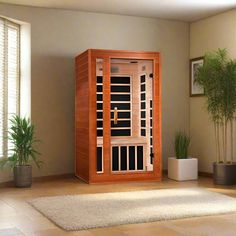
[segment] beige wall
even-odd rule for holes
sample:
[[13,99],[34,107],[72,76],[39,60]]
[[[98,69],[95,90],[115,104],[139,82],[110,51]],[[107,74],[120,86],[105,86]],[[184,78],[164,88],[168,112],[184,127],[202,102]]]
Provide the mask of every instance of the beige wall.
[[[236,58],[236,10],[231,10],[231,11],[193,23],[190,26],[190,58],[202,56],[208,51],[216,50],[219,48],[227,48],[231,57]],[[207,172],[212,172],[212,163],[215,159],[215,149],[214,134],[213,125],[206,111],[206,101],[204,97],[195,97],[190,99],[190,132],[192,139],[191,151],[192,155],[199,158],[199,167],[200,171]]]
[[[132,17],[116,15],[111,15],[49,9],[14,6],[0,4],[0,14],[31,23],[32,63],[32,118],[37,128],[37,135],[42,141],[40,148],[42,158],[45,163],[44,167],[40,172],[34,169],[34,176],[59,174],[73,172],[74,162],[74,57],[88,48],[160,51],[162,55],[163,80],[162,85],[163,97],[163,151],[164,163],[166,163],[166,156],[173,156],[173,142],[174,134],[177,129],[189,129],[188,69],[189,49],[189,25],[186,23],[138,17]],[[0,172],[0,182],[11,180],[10,171]]]

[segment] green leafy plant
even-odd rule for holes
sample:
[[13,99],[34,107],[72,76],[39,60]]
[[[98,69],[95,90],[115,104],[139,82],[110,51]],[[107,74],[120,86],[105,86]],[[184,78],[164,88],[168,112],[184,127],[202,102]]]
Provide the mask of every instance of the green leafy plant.
[[[214,124],[215,129],[216,149],[216,162],[218,163],[222,162],[226,164],[228,155],[227,150],[229,148],[231,155],[230,161],[233,162],[233,120],[235,119],[236,103],[236,61],[229,58],[228,54],[226,49],[218,49],[217,51],[213,52],[206,53],[204,57],[204,64],[197,69],[196,78],[195,82],[204,88],[205,93],[207,100],[207,109],[209,113]],[[230,148],[228,142],[228,137],[230,140]]]
[[188,135],[187,135],[183,132],[178,132],[175,137],[175,150],[176,158],[179,159],[187,159],[188,157],[188,150],[190,142],[190,139]]
[[10,121],[11,125],[10,129],[8,133],[8,139],[11,143],[11,147],[8,151],[9,156],[0,160],[0,166],[3,167],[7,164],[9,164],[12,168],[16,166],[17,165],[28,165],[31,159],[32,160],[33,160],[37,167],[40,168],[42,161],[39,160],[38,157],[40,153],[34,149],[34,144],[39,141],[35,139],[35,131],[34,126],[30,121],[29,119],[19,117],[19,116],[15,115]]

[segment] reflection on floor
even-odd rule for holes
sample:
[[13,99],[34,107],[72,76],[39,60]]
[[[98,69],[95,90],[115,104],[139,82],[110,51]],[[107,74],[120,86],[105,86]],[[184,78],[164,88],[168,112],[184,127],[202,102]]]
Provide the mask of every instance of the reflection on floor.
[[90,236],[129,236],[150,235],[173,236],[219,236],[235,236],[236,228],[236,214],[221,215],[217,216],[201,217],[181,220],[157,222],[151,223],[127,225],[112,227],[95,229],[77,232],[69,232],[63,231],[35,210],[24,201],[37,197],[71,194],[126,191],[151,189],[174,188],[203,187],[209,190],[219,192],[236,198],[236,187],[228,187],[214,186],[211,179],[202,177],[197,181],[177,182],[166,179],[162,182],[138,183],[116,184],[92,185],[88,185],[75,178],[71,178],[35,183],[31,189],[0,188],[0,236],[5,235],[4,232],[10,232],[7,235],[33,235],[56,236],[67,235]]

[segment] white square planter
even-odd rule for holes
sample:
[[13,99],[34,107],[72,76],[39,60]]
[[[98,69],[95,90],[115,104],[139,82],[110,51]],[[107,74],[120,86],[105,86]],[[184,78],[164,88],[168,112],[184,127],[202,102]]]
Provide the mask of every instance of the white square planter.
[[178,159],[174,157],[170,157],[169,159],[168,157],[168,178],[179,181],[191,180],[195,180],[198,179],[198,160],[197,158],[179,159]]

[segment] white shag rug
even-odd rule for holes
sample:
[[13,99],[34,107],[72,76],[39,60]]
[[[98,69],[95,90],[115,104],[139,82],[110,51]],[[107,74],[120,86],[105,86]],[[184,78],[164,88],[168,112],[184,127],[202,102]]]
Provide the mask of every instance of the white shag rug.
[[140,223],[183,218],[201,216],[230,213],[236,212],[236,198],[229,197],[221,194],[212,192],[199,188],[183,189],[168,189],[126,192],[105,193],[91,194],[72,195],[49,197],[42,197],[30,201],[30,204],[38,210],[44,215],[60,227],[66,230],[83,230],[93,228],[119,225],[124,224]]

